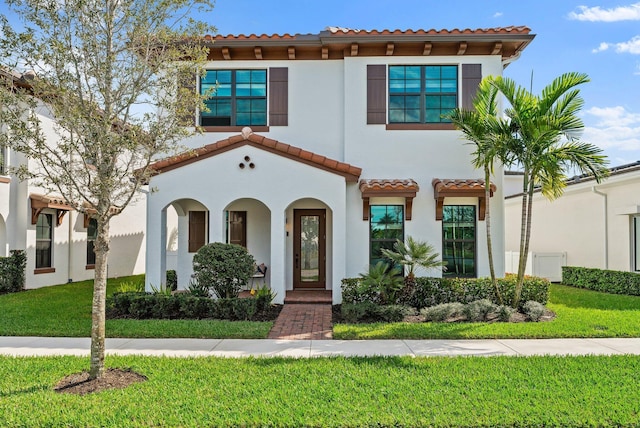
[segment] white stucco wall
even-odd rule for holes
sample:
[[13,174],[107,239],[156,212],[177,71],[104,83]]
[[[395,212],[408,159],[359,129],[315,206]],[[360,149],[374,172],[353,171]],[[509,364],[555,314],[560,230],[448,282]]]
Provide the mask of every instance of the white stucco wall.
[[[255,203],[247,200],[260,200],[263,206],[254,214],[269,213],[269,241],[268,254],[264,254],[266,247],[261,239],[251,245],[251,233],[258,230],[248,230],[248,245],[256,258],[268,265],[270,285],[278,293],[277,300],[283,301],[286,289],[291,285],[287,275],[292,263],[288,247],[292,246],[292,235],[287,236],[287,219],[291,222],[292,209],[297,208],[327,208],[331,213],[331,227],[327,230],[334,238],[327,237],[327,243],[333,247],[326,257],[332,257],[331,270],[327,277],[327,288],[331,289],[345,274],[345,225],[345,179],[341,176],[250,146],[243,146],[159,175],[152,178],[150,185],[151,192],[148,197],[147,284],[159,284],[162,280],[162,267],[156,261],[162,259],[161,250],[164,245],[161,232],[163,228],[161,212],[178,199],[188,199],[196,201],[209,211],[209,242],[225,242],[225,210],[244,205],[249,210],[256,207]],[[191,264],[193,253],[187,257],[178,259],[179,288],[185,288],[192,271]],[[188,235],[188,223],[179,229],[178,252],[184,255],[187,242],[180,237]],[[255,165],[255,169],[238,167],[247,155]],[[264,219],[255,228],[265,227],[268,221]]]
[[[421,57],[393,57],[347,57],[343,60],[269,61],[216,61],[209,64],[212,69],[238,69],[288,67],[288,126],[270,126],[268,132],[255,132],[266,137],[362,168],[361,179],[415,179],[421,188],[413,202],[413,219],[405,222],[405,235],[432,243],[439,251],[442,247],[442,224],[435,220],[436,207],[432,185],[432,179],[482,179],[484,173],[471,167],[473,149],[456,130],[387,130],[385,125],[366,125],[367,85],[367,64],[481,64],[483,76],[502,74],[501,56]],[[294,208],[326,208],[328,217],[327,258],[327,289],[334,289],[334,302],[340,302],[339,290],[340,278],[356,276],[366,270],[369,262],[369,222],[362,219],[362,198],[357,183],[345,183],[343,177],[248,146],[244,146],[161,174],[152,179],[148,205],[149,237],[147,244],[147,283],[158,284],[165,265],[160,250],[167,245],[167,230],[162,231],[163,209],[178,199],[194,199],[209,210],[209,242],[224,241],[224,211],[248,204],[248,227],[267,228],[267,223],[252,217],[251,201],[261,201],[269,209],[269,244],[248,241],[249,250],[259,259],[269,258],[269,279],[276,290],[290,289],[292,280],[292,235],[285,235],[286,222],[291,220]],[[504,193],[501,167],[496,169],[493,181],[497,187],[491,202],[495,267],[498,275],[504,275]],[[477,275],[489,276],[485,222],[478,220],[476,231]],[[183,142],[192,149],[214,143],[241,132],[205,132]],[[192,255],[178,249],[179,287],[186,287]],[[478,198],[445,198],[445,204],[478,205]],[[371,198],[370,204],[404,204],[404,198]],[[182,215],[179,239],[181,248],[185,248],[188,223]],[[256,165],[255,170],[240,170],[237,165],[248,155]],[[248,230],[249,238],[256,230]]]
[[[67,212],[64,216],[61,225],[53,228],[52,267],[56,272],[35,274],[35,256],[36,226],[31,223],[31,212],[29,195],[34,194],[60,196],[28,181],[20,181],[16,175],[8,175],[10,183],[0,183],[0,256],[7,255],[9,250],[18,249],[27,251],[26,288],[34,288],[93,278],[93,270],[86,268],[86,231],[83,215],[73,210]],[[108,275],[114,277],[144,273],[145,208],[146,200],[141,193],[138,199],[111,221],[111,250],[108,265]],[[55,122],[45,107],[41,105],[38,111],[43,132],[49,144],[56,144],[58,137],[55,130]],[[9,150],[6,161],[11,168],[27,164],[30,170],[35,170],[40,167],[36,160],[28,160],[21,154]],[[52,214],[55,220],[56,210],[46,209],[44,213]]]
[[[538,193],[534,196],[530,252],[567,252],[567,265],[627,271],[632,270],[632,233],[631,220],[633,215],[640,215],[640,172],[634,172],[612,176],[601,184],[591,181],[567,186],[563,196],[551,203]],[[520,232],[521,198],[510,198],[505,201],[506,251],[518,251]],[[606,194],[606,197],[594,192],[594,186],[596,191]]]

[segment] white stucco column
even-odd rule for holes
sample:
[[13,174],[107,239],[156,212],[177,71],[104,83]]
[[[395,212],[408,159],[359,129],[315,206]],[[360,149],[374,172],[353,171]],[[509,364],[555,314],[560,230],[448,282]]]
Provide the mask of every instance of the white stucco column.
[[285,270],[287,265],[286,260],[286,251],[285,212],[285,207],[276,207],[270,206],[271,214],[271,233],[270,256],[269,268],[270,272],[270,286],[273,292],[277,293],[273,303],[283,304],[286,296],[286,274]]
[[333,207],[332,218],[333,216],[333,235],[332,239],[333,245],[332,270],[332,299],[334,304],[342,303],[341,286],[341,280],[346,277],[346,248],[347,244],[346,221],[346,202]]
[[178,218],[177,261],[176,272],[178,280],[178,289],[186,289],[188,288],[192,271],[192,260],[193,254],[188,252],[189,228],[189,219],[188,212],[185,212],[180,209],[178,212]]
[[154,203],[154,199],[153,194],[147,194],[147,229],[146,252],[146,265],[145,288],[147,291],[151,291],[151,285],[158,287],[165,282],[163,279],[163,274],[166,270],[166,209],[162,209],[158,215],[159,208]]

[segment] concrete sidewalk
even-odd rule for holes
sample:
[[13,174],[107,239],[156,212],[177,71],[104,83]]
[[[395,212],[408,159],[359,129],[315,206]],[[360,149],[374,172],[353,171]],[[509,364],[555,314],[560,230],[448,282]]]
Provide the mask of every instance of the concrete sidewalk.
[[[136,355],[182,357],[273,357],[277,356],[288,357],[367,356],[413,356],[417,357],[440,356],[501,356],[562,355],[591,355],[640,354],[640,338],[542,339],[457,340],[275,340],[267,339],[253,340],[231,339],[135,339],[114,338],[106,340],[106,354],[111,355]],[[89,356],[90,338],[10,337],[0,337],[0,354],[12,356],[39,356],[62,355]]]

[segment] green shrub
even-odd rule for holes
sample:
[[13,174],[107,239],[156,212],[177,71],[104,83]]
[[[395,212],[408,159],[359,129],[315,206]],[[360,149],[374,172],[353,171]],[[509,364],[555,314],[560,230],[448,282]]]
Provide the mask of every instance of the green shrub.
[[481,321],[485,321],[488,317],[488,315],[496,309],[496,305],[487,299],[481,299],[469,303],[465,305],[463,309],[463,313],[468,321],[474,322]]
[[536,322],[540,320],[545,311],[545,306],[535,301],[526,301],[523,306],[523,311],[531,321]]
[[180,293],[172,295],[161,294],[128,292],[126,293],[115,293],[107,299],[108,314],[110,318],[122,317],[138,319],[197,319],[210,318],[223,319],[235,321],[240,320],[253,320],[258,313],[258,299],[250,298],[213,299],[206,297],[195,296],[188,293]]
[[177,289],[178,283],[177,274],[175,270],[167,270],[166,273],[166,282],[167,288],[171,290],[172,291],[176,291]]
[[188,288],[189,293],[195,296],[202,297],[210,297],[210,295],[209,288],[200,284],[199,283],[192,280],[189,285]]
[[430,321],[441,322],[447,320],[448,318],[457,316],[461,315],[464,308],[464,304],[457,302],[451,303],[445,303],[433,306],[427,308],[423,308],[420,313],[425,317],[425,321]]
[[142,282],[130,281],[122,281],[118,286],[118,292],[123,293],[138,292],[136,293],[144,292],[144,283]]
[[498,318],[499,321],[504,322],[509,322],[511,318],[511,316],[515,313],[515,309],[513,307],[506,305],[499,305],[496,311]]
[[598,291],[607,293],[640,296],[640,275],[636,273],[580,267],[566,266],[562,266],[562,283],[566,285]]
[[[490,278],[447,278],[417,277],[414,291],[409,297],[401,299],[401,303],[419,310],[426,307],[430,307],[445,303],[458,302],[464,304],[478,300],[487,299],[494,303],[498,304]],[[373,288],[362,282],[360,278],[347,278],[342,280],[343,302],[349,304],[365,302],[380,303],[380,297]],[[521,301],[535,300],[544,305],[548,302],[550,282],[543,278],[526,276],[524,282]],[[515,275],[508,275],[504,278],[498,278],[498,284],[504,301],[512,301],[517,279]]]
[[399,322],[407,315],[413,311],[411,309],[400,305],[380,305],[370,302],[364,302],[355,303],[343,303],[341,306],[341,314],[343,319],[348,323],[388,322]]
[[404,282],[399,270],[384,262],[380,261],[374,265],[371,265],[366,273],[360,274],[361,286],[365,287],[365,289],[369,289],[378,294],[380,303],[383,304],[396,304],[399,294],[402,289]]
[[25,286],[26,258],[26,252],[22,250],[10,250],[10,257],[0,257],[0,294],[16,292],[24,290]]
[[255,260],[243,246],[233,244],[211,243],[200,248],[193,259],[194,280],[201,286],[210,289],[218,298],[228,298],[237,297],[242,287],[246,285],[254,273]]
[[266,311],[272,304],[277,294],[270,289],[266,284],[262,286],[257,288],[253,293],[256,303],[257,311],[262,312]]
[[128,291],[124,292],[116,292],[107,299],[107,305],[108,315],[113,318],[120,317],[127,317],[131,316],[131,302],[141,296],[146,296],[146,293],[143,292]]
[[363,302],[379,303],[379,292],[367,283],[363,283],[362,278],[346,278],[341,281],[343,303],[350,304],[362,303]]

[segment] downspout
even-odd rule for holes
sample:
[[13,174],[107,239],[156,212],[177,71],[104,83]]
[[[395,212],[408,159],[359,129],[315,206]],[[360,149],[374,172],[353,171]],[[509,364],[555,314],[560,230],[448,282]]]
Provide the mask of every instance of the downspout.
[[609,262],[608,239],[609,235],[608,230],[608,194],[598,191],[595,186],[591,187],[592,192],[603,197],[604,199],[604,230],[605,234],[604,239],[604,255],[605,269],[609,270]]
[[67,268],[68,278],[67,283],[73,283],[72,272],[72,235],[73,229],[72,224],[73,212],[70,209],[68,219],[69,223],[68,228],[68,259]]

